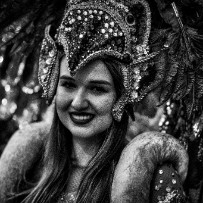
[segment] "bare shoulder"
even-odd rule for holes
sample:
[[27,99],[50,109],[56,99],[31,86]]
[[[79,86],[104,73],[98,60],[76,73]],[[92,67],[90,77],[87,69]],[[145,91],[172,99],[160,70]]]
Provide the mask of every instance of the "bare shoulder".
[[1,184],[0,191],[0,202],[4,202],[4,199],[8,192],[11,192],[13,187],[22,176],[26,170],[28,170],[32,165],[34,161],[39,155],[43,146],[46,137],[50,129],[50,125],[46,122],[40,122],[27,125],[23,128],[16,131],[12,136],[4,150],[1,156],[0,161],[0,186]]

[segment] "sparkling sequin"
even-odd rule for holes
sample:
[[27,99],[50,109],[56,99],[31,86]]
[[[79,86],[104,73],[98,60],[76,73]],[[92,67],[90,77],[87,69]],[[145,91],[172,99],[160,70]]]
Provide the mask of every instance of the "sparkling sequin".
[[107,34],[105,34],[105,38],[108,38],[110,36]]
[[79,37],[80,39],[83,38],[83,34],[80,34]]
[[172,190],[174,191],[167,192],[165,196],[159,196],[157,197],[158,201],[158,203],[168,203],[175,202],[179,203],[186,202],[185,198],[184,196],[179,194],[177,190]]
[[110,28],[109,31],[111,34],[113,31],[113,29]]
[[177,180],[176,182],[176,179],[172,179],[172,183],[175,184],[176,184]]
[[114,27],[115,23],[112,21],[111,23],[110,21],[110,26],[113,27]]
[[158,191],[159,191],[162,186],[160,185],[162,184],[159,184],[155,186],[155,190]]
[[54,51],[53,50],[49,52],[49,56],[52,57],[54,56]]
[[75,203],[76,201],[76,192],[72,192],[67,194],[62,194],[62,196],[60,198],[60,203]]
[[43,71],[44,74],[47,74],[48,72],[48,68],[44,68]]
[[110,26],[108,25],[110,24],[106,23],[104,24],[105,28],[108,28]]
[[0,56],[0,63],[2,63],[4,59],[4,57],[2,56]]
[[49,58],[46,60],[46,64],[50,65],[51,63],[51,58]]
[[113,36],[117,37],[119,35],[116,33],[117,32],[113,33]]
[[101,29],[101,33],[105,34],[104,33],[107,31],[105,29]]

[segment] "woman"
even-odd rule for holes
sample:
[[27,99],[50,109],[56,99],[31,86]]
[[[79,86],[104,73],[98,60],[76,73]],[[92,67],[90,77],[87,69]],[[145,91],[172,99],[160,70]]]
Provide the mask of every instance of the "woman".
[[[61,23],[56,33],[54,29],[48,25],[42,45],[39,63],[39,79],[44,91],[43,95],[50,104],[55,96],[54,116],[50,133],[47,133],[47,124],[36,125],[17,133],[12,139],[5,150],[0,162],[3,173],[1,180],[5,180],[10,174],[15,174],[16,179],[9,178],[10,184],[2,184],[2,201],[6,201],[6,197],[15,187],[20,179],[19,194],[10,195],[11,202],[25,194],[24,202],[135,202],[186,202],[180,181],[185,179],[187,171],[187,154],[181,145],[171,136],[158,133],[146,133],[138,136],[127,145],[125,138],[128,125],[128,116],[133,116],[133,103],[139,100],[138,91],[141,72],[145,70],[149,59],[153,58],[157,53],[148,54],[147,40],[149,36],[150,24],[150,11],[148,5],[145,1],[126,2],[106,1],[72,1],[68,3]],[[25,155],[20,164],[23,170],[15,169],[7,166],[17,157],[8,162],[8,150],[19,135],[29,135],[29,139],[18,145],[17,156]],[[26,164],[21,163],[30,157]],[[36,147],[42,149],[40,154]],[[32,153],[25,151],[30,148]],[[39,161],[42,156],[44,161]],[[173,167],[178,170],[178,175]],[[35,176],[31,178],[33,171]],[[17,175],[13,172],[17,170]]]

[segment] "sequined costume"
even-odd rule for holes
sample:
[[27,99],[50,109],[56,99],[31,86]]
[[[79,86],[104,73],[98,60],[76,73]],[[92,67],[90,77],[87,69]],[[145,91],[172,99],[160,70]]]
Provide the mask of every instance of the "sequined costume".
[[[152,135],[155,139],[154,143],[158,143],[157,140],[163,141],[168,139],[167,137],[162,140],[162,134],[150,132],[148,133],[142,134],[130,142],[123,151],[123,153],[116,169],[113,182],[113,186],[116,192],[112,191],[112,196],[118,196],[116,193],[127,194],[129,199],[133,198],[140,202],[164,203],[175,202],[180,203],[187,202],[183,189],[181,179],[185,176],[187,167],[186,155],[180,144],[171,142],[171,147],[160,151],[158,145],[152,147],[155,152],[154,156],[148,156],[150,151],[145,150],[146,146],[145,135],[151,139]],[[50,125],[44,122],[32,124],[16,132],[9,142],[0,160],[0,199],[1,203],[6,202],[6,197],[17,191],[17,187],[19,186],[24,189],[30,187],[30,184],[37,180],[41,170],[40,160],[43,147],[43,143],[48,131],[49,131]],[[119,174],[123,167],[129,167],[129,160],[132,160],[131,155],[136,156],[135,165],[131,172],[136,174],[130,176],[127,180],[128,184],[135,178],[133,193],[134,194],[126,192],[127,187],[122,188],[118,188],[117,177],[124,181],[123,183],[125,186],[125,176],[123,180],[123,173]],[[65,193],[60,196],[58,203],[67,202],[72,203],[76,197],[75,192],[70,193]],[[24,171],[26,174],[29,181],[25,184],[23,177]],[[70,186],[74,189],[78,184],[75,177],[75,182]],[[20,197],[10,202],[20,202],[21,198]],[[163,158],[158,158],[161,151],[162,151]],[[138,139],[145,144],[138,144]],[[125,156],[129,157],[126,162]],[[175,170],[173,166],[177,167],[177,171]],[[178,174],[182,172],[181,178]],[[135,148],[134,152],[130,148]],[[144,153],[141,151],[143,150],[147,151]],[[167,149],[167,153],[163,151]],[[112,202],[118,202],[113,200],[112,200]],[[166,164],[163,163],[167,160]],[[143,174],[144,170],[146,174]],[[125,202],[124,200],[120,202]]]

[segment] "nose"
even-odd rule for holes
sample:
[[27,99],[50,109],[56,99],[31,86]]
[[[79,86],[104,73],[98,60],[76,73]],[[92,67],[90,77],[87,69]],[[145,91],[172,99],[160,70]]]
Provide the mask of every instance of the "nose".
[[84,90],[82,89],[78,89],[78,90],[73,97],[71,105],[75,110],[82,110],[88,108],[88,101],[87,96]]

